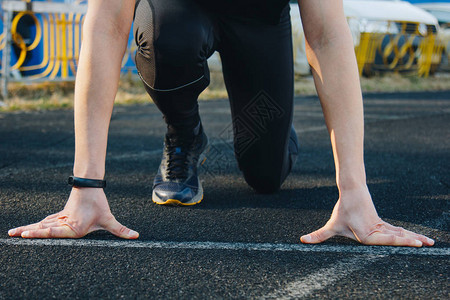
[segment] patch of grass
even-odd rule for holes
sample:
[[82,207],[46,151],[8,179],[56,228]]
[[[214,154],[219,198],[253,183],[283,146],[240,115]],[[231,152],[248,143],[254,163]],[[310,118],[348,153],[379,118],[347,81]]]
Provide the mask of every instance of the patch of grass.
[[[56,109],[73,109],[74,82],[60,82],[58,83],[38,83],[30,84],[14,83],[10,85],[10,96],[4,107],[0,106],[0,111],[6,112],[15,111],[49,110]],[[379,92],[422,91],[450,90],[450,74],[446,73],[442,73],[428,78],[420,78],[416,76],[395,74],[389,74],[376,76],[369,78],[361,78],[361,85],[363,92]],[[118,105],[145,104],[151,102],[150,98],[147,94],[142,83],[135,77],[125,76],[121,79],[115,103]],[[228,98],[222,74],[221,72],[211,72],[211,85],[200,95],[199,99],[204,100],[224,98]],[[294,88],[296,95],[315,95],[316,91],[312,77],[308,77],[296,76]]]
[[417,76],[409,75],[392,74],[386,75],[381,75],[369,78],[361,78],[361,87],[364,92],[388,92],[429,91],[450,90],[450,74],[443,73],[425,78],[421,78]]

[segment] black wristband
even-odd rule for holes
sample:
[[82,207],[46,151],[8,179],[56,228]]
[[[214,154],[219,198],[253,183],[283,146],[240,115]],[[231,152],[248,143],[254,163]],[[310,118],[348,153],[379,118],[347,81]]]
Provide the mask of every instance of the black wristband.
[[99,188],[105,188],[106,186],[106,181],[104,180],[89,179],[85,178],[81,178],[73,176],[70,176],[68,180],[68,184],[74,187],[80,187]]

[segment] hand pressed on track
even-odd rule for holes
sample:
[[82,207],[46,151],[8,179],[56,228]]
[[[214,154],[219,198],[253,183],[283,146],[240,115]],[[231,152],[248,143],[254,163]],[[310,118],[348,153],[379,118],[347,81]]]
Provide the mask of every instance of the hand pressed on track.
[[89,233],[98,230],[106,230],[121,238],[128,239],[137,239],[140,234],[120,224],[111,213],[107,199],[103,189],[91,188],[73,188],[65,207],[62,211],[49,216],[37,223],[12,229],[7,233],[11,236],[20,236],[24,238],[79,238],[83,237]]
[[342,191],[339,199],[334,208],[329,221],[321,228],[300,238],[302,243],[312,244],[321,243],[334,236],[342,236],[350,238],[366,245],[405,246],[413,247],[430,246],[434,245],[434,241],[427,237],[407,230],[401,227],[394,226],[386,222],[379,218],[367,187],[343,192]]

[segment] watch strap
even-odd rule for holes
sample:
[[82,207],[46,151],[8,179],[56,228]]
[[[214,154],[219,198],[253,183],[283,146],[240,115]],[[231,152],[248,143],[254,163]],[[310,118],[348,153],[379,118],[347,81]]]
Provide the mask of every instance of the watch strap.
[[79,187],[98,188],[105,188],[106,186],[106,181],[104,180],[91,179],[72,176],[70,176],[68,180],[68,184],[74,187]]

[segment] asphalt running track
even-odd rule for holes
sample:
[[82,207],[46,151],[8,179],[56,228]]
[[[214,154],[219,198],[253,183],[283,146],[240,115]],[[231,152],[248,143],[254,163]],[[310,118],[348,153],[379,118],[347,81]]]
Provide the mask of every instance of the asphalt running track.
[[108,195],[112,211],[121,222],[140,232],[141,236],[138,241],[122,241],[105,232],[97,232],[79,240],[25,240],[7,237],[8,228],[37,221],[63,207],[70,189],[65,183],[70,174],[73,160],[73,119],[71,111],[0,113],[0,299],[47,298],[201,298],[261,298],[266,299],[311,298],[396,298],[449,299],[449,249],[450,123],[450,91],[442,92],[379,94],[365,95],[366,143],[366,164],[369,186],[380,215],[388,221],[428,235],[436,240],[435,247],[418,249],[361,246],[347,239],[335,238],[321,245],[312,246],[298,244],[300,235],[321,226],[328,218],[337,196],[334,180],[332,154],[319,103],[316,97],[300,97],[295,99],[295,125],[301,142],[301,155],[293,171],[280,192],[271,196],[255,194],[243,181],[235,164],[229,141],[230,115],[227,100],[200,102],[202,118],[213,149],[201,170],[206,199],[200,205],[188,208],[160,207],[151,202],[151,183],[159,162],[164,128],[160,114],[152,104],[137,106],[116,106],[111,123],[107,162]]

